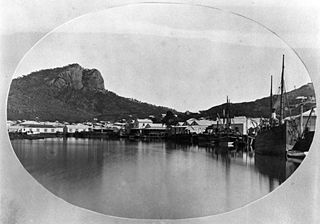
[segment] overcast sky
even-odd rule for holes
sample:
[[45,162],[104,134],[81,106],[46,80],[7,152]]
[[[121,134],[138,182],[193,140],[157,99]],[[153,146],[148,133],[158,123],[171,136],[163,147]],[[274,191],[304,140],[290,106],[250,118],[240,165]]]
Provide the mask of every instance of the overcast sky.
[[[106,88],[122,96],[130,97],[153,104],[167,106],[182,111],[188,110],[195,111],[207,109],[214,105],[224,103],[227,95],[234,102],[250,101],[269,94],[270,84],[270,75],[274,75],[274,93],[280,81],[282,54],[285,54],[285,70],[287,90],[293,89],[311,81],[305,68],[293,51],[277,37],[269,31],[251,21],[235,15],[221,11],[201,7],[174,5],[132,5],[88,14],[63,25],[48,35],[29,51],[16,70],[15,76],[25,75],[36,70],[63,66],[70,63],[78,63],[86,68],[96,68],[101,72],[104,78]],[[307,33],[302,32],[298,34],[307,37]]]

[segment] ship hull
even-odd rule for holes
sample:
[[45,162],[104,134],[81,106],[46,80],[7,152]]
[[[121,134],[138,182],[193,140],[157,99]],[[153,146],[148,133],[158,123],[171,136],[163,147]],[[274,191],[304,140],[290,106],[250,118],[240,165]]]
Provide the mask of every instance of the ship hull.
[[309,149],[313,140],[314,135],[314,131],[312,132],[310,132],[306,133],[303,139],[299,139],[295,145],[294,144],[293,150],[300,151],[300,152],[304,152],[309,151]]
[[290,133],[289,129],[289,125],[286,121],[284,124],[270,128],[265,130],[261,130],[256,137],[254,146],[256,154],[271,155],[286,155],[286,152],[292,148],[295,142],[294,140],[294,136],[291,136]]

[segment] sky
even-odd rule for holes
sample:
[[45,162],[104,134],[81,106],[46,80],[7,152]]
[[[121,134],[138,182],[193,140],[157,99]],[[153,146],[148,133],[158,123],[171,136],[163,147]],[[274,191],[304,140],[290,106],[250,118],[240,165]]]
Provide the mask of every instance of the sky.
[[105,88],[119,95],[158,105],[170,107],[180,111],[197,111],[206,109],[225,102],[227,95],[234,102],[240,102],[249,101],[269,95],[270,87],[270,75],[273,75],[275,94],[280,83],[282,55],[285,54],[285,75],[287,89],[291,90],[311,81],[305,68],[300,60],[290,48],[280,39],[268,30],[248,19],[219,10],[185,5],[132,5],[91,13],[65,23],[47,35],[34,46],[24,57],[15,71],[14,77],[28,74],[33,71],[49,68],[59,67],[72,63],[77,63],[86,68],[97,68],[103,76],[105,81]]

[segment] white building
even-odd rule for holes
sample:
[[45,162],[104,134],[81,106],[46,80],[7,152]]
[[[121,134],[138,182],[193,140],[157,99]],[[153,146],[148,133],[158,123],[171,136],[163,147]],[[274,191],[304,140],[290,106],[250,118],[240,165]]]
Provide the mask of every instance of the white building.
[[145,126],[148,124],[152,124],[153,123],[152,120],[148,119],[137,119],[134,121],[133,128],[137,129],[141,129],[146,127]]
[[90,130],[91,128],[91,126],[85,125],[80,123],[78,124],[73,124],[65,126],[67,127],[67,132],[69,133],[82,132],[86,132]]
[[[307,127],[309,131],[315,131],[316,124],[317,112],[315,107],[312,112],[312,114],[310,109],[302,114],[303,120],[302,124],[303,128]],[[300,126],[301,115],[298,115],[294,116],[285,118],[285,120],[294,120],[297,125],[298,129],[298,132],[301,133],[301,124]],[[309,121],[308,119],[309,117]]]
[[212,120],[200,119],[199,120],[194,118],[190,118],[183,124],[188,127],[186,127],[187,132],[192,133],[199,134],[205,132],[208,127],[212,125],[216,124],[216,122]]
[[160,123],[150,123],[146,124],[144,128],[147,129],[162,130],[166,130],[167,128],[168,127],[164,124]]
[[64,126],[57,126],[41,124],[25,124],[25,123],[23,124],[15,125],[10,127],[9,130],[9,132],[20,132],[24,133],[28,132],[32,133],[51,134],[59,133],[63,133]]
[[24,129],[25,127],[20,125],[12,124],[14,125],[7,126],[7,128],[8,132],[12,133],[17,132],[22,132],[24,130],[25,133],[26,131]]
[[[245,116],[240,116],[236,117],[230,118],[230,124],[232,129],[234,130],[238,130],[241,134],[246,135],[248,134],[248,130],[251,128],[254,128],[258,126],[260,122],[261,118],[248,118]],[[226,125],[226,119],[224,125],[223,120],[222,118],[215,120],[214,128],[217,128],[215,127]]]
[[10,130],[12,126],[17,126],[16,123],[18,122],[7,120],[6,124],[8,132]]

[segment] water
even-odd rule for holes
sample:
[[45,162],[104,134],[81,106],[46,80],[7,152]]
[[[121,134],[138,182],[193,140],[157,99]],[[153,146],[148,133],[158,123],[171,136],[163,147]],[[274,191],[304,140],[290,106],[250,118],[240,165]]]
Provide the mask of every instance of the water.
[[58,138],[30,140],[12,140],[12,145],[20,161],[29,173],[44,186],[54,194],[75,205],[106,214],[116,216],[134,218],[171,219],[195,217],[217,214],[235,209],[263,196],[276,188],[296,169],[298,165],[277,157],[256,156],[245,153],[226,153],[220,149],[212,149],[196,146],[180,145],[169,142],[148,142],[121,140],[82,139],[70,138],[66,139]]

